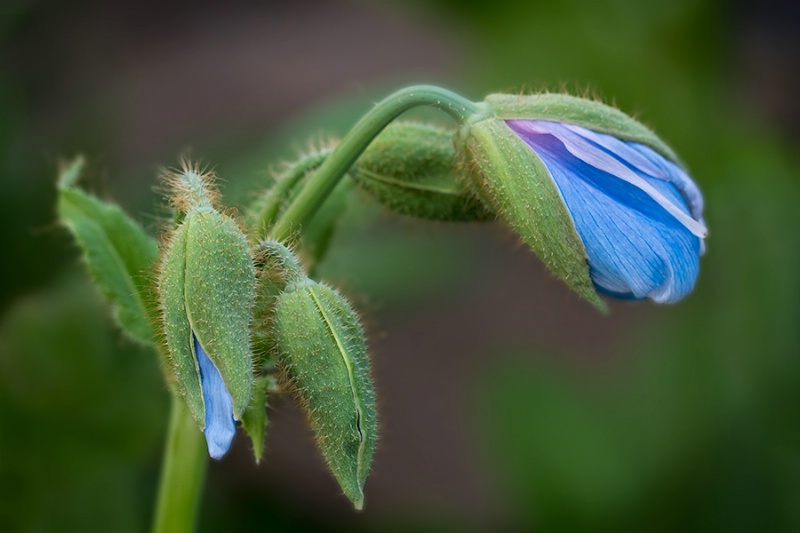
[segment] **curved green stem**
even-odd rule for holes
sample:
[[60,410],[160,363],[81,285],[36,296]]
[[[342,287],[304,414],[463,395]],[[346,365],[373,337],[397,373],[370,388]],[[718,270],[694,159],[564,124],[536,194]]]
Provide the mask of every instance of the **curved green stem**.
[[392,121],[404,112],[414,107],[426,105],[441,109],[460,122],[480,112],[480,106],[448,90],[433,86],[419,85],[399,90],[380,102],[362,118],[358,122],[342,140],[334,151],[321,165],[295,199],[277,221],[270,232],[270,237],[279,241],[286,239],[297,226],[302,225],[321,205],[342,177],[375,137]]
[[167,441],[163,459],[160,483],[155,515],[152,529],[153,533],[191,533],[194,529],[208,461],[208,454],[205,441],[185,403],[177,394],[172,393],[171,410]]

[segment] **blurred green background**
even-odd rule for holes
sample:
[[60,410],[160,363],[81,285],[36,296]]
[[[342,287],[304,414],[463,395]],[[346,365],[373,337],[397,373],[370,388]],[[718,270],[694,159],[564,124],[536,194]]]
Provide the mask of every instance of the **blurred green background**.
[[326,471],[291,397],[272,398],[266,460],[257,468],[241,434],[228,457],[209,468],[199,530],[506,531],[800,531],[800,157],[800,7],[789,1],[496,0],[231,2],[205,5],[184,1],[7,1],[0,8],[0,452],[0,523],[5,531],[140,531],[149,528],[166,422],[167,396],[155,355],[123,339],[84,271],[71,238],[54,220],[57,162],[82,152],[91,163],[86,188],[116,201],[157,236],[163,210],[157,168],[174,165],[186,151],[217,168],[229,206],[246,204],[280,160],[290,158],[311,139],[342,133],[383,94],[415,82],[439,83],[478,100],[487,92],[565,88],[602,97],[649,124],[680,154],[705,193],[710,236],[696,293],[674,307],[614,302],[610,316],[600,316],[548,275],[534,257],[500,226],[422,223],[387,213],[363,195],[353,199],[318,274],[343,288],[363,312],[373,355],[382,433],[362,513],[354,512]]

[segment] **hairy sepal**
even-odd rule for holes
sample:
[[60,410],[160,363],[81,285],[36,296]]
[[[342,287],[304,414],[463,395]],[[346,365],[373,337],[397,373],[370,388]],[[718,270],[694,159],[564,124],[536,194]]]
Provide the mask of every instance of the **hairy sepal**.
[[277,357],[306,412],[320,449],[331,471],[346,495],[359,510],[363,505],[363,488],[369,470],[377,436],[375,398],[363,331],[356,314],[343,297],[334,289],[307,279],[291,285],[278,298],[276,303],[274,329]]
[[242,425],[250,438],[255,461],[260,462],[263,456],[265,445],[267,425],[268,424],[267,411],[268,391],[275,387],[275,379],[271,376],[263,376],[255,378],[252,397],[249,405],[242,416]]
[[474,189],[520,236],[558,278],[601,311],[607,309],[591,281],[585,249],[557,187],[544,164],[531,148],[501,120],[490,116],[463,126],[460,135],[466,166],[470,172]]

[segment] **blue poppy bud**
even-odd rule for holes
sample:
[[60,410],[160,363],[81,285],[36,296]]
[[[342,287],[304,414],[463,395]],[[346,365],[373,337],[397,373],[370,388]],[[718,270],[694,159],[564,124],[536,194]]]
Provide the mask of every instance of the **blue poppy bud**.
[[597,292],[624,298],[649,299],[661,303],[674,303],[694,289],[707,231],[702,217],[703,203],[701,192],[678,163],[672,151],[648,129],[620,111],[600,103],[566,95],[542,94],[525,96],[495,95],[487,96],[488,112],[466,123],[459,133],[460,141],[477,191],[522,237],[554,273],[584,297],[602,309]]
[[707,231],[702,219],[703,200],[699,189],[681,168],[652,149],[640,143],[625,141],[575,125],[549,121],[529,120],[508,120],[507,125],[528,144],[542,161],[556,184],[586,250],[591,278],[598,290],[614,296],[651,299],[660,303],[672,303],[681,299],[693,289],[699,268],[699,259]]

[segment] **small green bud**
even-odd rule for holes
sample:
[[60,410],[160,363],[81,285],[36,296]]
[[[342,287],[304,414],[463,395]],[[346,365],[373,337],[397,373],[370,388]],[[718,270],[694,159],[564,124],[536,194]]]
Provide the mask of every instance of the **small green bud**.
[[460,174],[451,132],[431,125],[406,122],[394,122],[388,126],[369,146],[351,169],[351,175],[357,183],[388,207],[400,213],[421,218],[448,221],[482,221],[494,219],[494,215],[469,190]]
[[170,365],[179,389],[199,426],[205,430],[211,455],[217,459],[226,452],[235,431],[234,420],[240,420],[250,401],[253,384],[252,358],[249,331],[255,297],[255,271],[252,255],[245,236],[234,220],[213,208],[208,185],[210,178],[190,169],[185,169],[182,173],[172,177],[176,193],[175,204],[185,209],[185,215],[165,249],[159,281],[159,292]]
[[369,470],[377,436],[375,397],[363,333],[356,314],[342,296],[332,288],[305,278],[288,285],[287,290],[279,295],[275,306],[274,332],[278,358],[305,409],[320,449],[329,467],[346,495],[359,510],[363,505],[363,487]]

